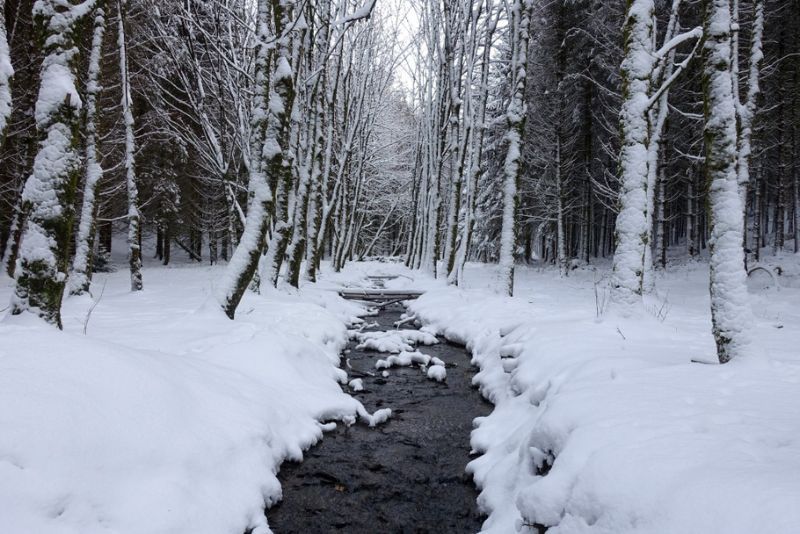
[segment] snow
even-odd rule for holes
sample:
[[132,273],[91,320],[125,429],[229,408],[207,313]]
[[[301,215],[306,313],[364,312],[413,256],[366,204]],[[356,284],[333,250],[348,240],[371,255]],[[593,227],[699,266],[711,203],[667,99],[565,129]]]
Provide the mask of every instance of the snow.
[[[65,299],[63,314],[64,333],[29,314],[5,317],[0,323],[0,511],[0,533],[148,533],[163,532],[268,532],[263,510],[282,496],[276,473],[283,459],[296,460],[338,420],[351,425],[358,419],[373,427],[386,421],[392,413],[388,408],[369,415],[360,403],[342,391],[340,384],[348,382],[345,372],[338,368],[339,352],[348,340],[345,322],[363,310],[332,293],[311,287],[293,296],[272,289],[266,295],[245,294],[237,321],[227,319],[211,294],[223,268],[191,267],[160,268],[150,265],[146,290],[130,293],[127,272],[95,275],[95,284],[106,286],[99,301],[87,295]],[[4,276],[0,280],[0,298],[9,299],[14,283]],[[87,311],[96,304],[87,325]]]
[[376,361],[375,366],[376,370],[382,370],[382,376],[387,378],[388,372],[384,370],[394,367],[409,367],[416,364],[429,379],[439,382],[443,382],[446,378],[446,371],[444,362],[440,359],[423,353],[419,351],[405,351],[405,350],[396,355],[391,355],[384,359],[380,359]]
[[367,418],[367,421],[370,427],[374,427],[387,421],[391,417],[392,411],[388,408],[378,410]]
[[[516,532],[519,525],[541,523],[557,533],[694,532],[793,532],[800,518],[796,503],[800,501],[800,429],[800,360],[796,348],[800,340],[800,288],[795,286],[800,258],[787,255],[778,262],[786,274],[774,288],[749,295],[754,316],[754,343],[766,357],[734,361],[724,366],[717,365],[709,311],[708,266],[691,263],[658,275],[658,294],[645,297],[644,314],[628,318],[608,312],[597,318],[593,285],[599,274],[588,269],[573,270],[568,283],[559,279],[556,270],[535,271],[518,267],[516,298],[503,297],[483,288],[492,287],[497,267],[468,264],[464,285],[457,289],[430,283],[428,293],[409,304],[409,313],[447,338],[466,344],[480,370],[473,380],[496,408],[488,417],[478,418],[470,441],[474,452],[482,454],[467,466],[481,490],[479,505],[490,514],[482,532],[501,533]],[[659,318],[657,312],[668,297],[667,316]]]
[[416,364],[423,366],[426,366],[430,363],[431,357],[418,351],[401,351],[399,354],[390,356],[385,359],[379,359],[375,364],[375,369],[387,369],[393,367],[404,367]]
[[349,382],[348,385],[354,392],[359,392],[364,390],[363,381],[362,379],[358,378],[359,379],[354,379]]
[[744,270],[744,252],[742,247],[744,232],[744,212],[736,169],[737,121],[730,65],[731,61],[730,10],[728,5],[717,2],[710,5],[706,19],[706,31],[704,71],[705,75],[704,92],[706,96],[705,116],[706,160],[708,168],[709,212],[711,232],[709,237],[712,317],[720,361],[751,355],[749,326],[752,322],[746,286],[746,274]]
[[366,0],[363,5],[351,14],[334,21],[334,26],[345,24],[370,17],[371,13],[375,6],[377,0]]
[[432,345],[438,343],[437,337],[429,332],[418,330],[402,329],[400,330],[365,332],[353,332],[352,335],[359,343],[356,348],[360,350],[373,350],[379,352],[397,353],[412,352],[414,344]]
[[75,50],[54,55],[53,54],[46,56],[42,69],[39,95],[36,105],[35,114],[37,125],[41,128],[48,126],[59,107],[67,100],[71,107],[77,110],[81,109],[82,103],[75,84],[75,80],[68,63],[75,52]]
[[[95,284],[107,284],[99,303],[86,295],[65,300],[63,333],[27,314],[3,319],[0,331],[0,532],[143,532],[268,532],[262,508],[281,498],[276,473],[283,459],[301,459],[304,450],[340,423],[378,425],[392,417],[389,408],[370,414],[339,385],[356,392],[360,383],[338,368],[338,354],[350,336],[375,334],[368,339],[409,343],[404,336],[441,335],[467,346],[478,369],[473,381],[495,408],[489,416],[476,418],[470,445],[477,457],[467,467],[480,489],[479,506],[489,514],[482,532],[506,534],[539,522],[557,534],[652,532],[791,533],[800,521],[800,428],[800,306],[800,256],[787,254],[762,264],[766,272],[783,274],[751,285],[752,345],[763,356],[717,365],[711,328],[707,265],[691,262],[657,274],[657,292],[646,297],[639,317],[596,312],[595,281],[607,275],[610,265],[575,269],[565,281],[552,269],[517,268],[516,298],[495,293],[497,266],[468,264],[458,289],[398,264],[350,263],[340,274],[323,271],[319,282],[292,293],[266,288],[261,296],[247,292],[234,322],[227,319],[212,297],[222,267],[148,268],[148,288],[130,294],[125,272],[96,275]],[[370,275],[398,275],[386,287],[425,289],[423,297],[411,302],[405,322],[423,323],[419,334],[404,330],[375,333],[347,331],[364,309],[339,298],[333,287],[368,285]],[[386,356],[386,365],[417,365],[431,380],[447,380],[444,362],[413,349]],[[11,294],[11,280],[0,277],[0,298]],[[87,309],[97,302],[84,336]]]
[[428,368],[426,375],[428,378],[436,381],[441,382],[445,381],[446,377],[446,368],[442,365],[433,365]]
[[10,57],[5,24],[4,20],[0,22],[0,136],[4,135],[12,107],[12,98],[10,86],[14,71]]

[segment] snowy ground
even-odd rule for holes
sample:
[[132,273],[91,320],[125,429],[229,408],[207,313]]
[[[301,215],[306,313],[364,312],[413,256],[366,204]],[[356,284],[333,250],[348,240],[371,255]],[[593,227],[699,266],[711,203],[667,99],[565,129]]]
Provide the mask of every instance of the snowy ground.
[[[145,291],[131,295],[127,271],[96,277],[94,298],[98,301],[83,332],[91,302],[89,297],[66,300],[62,333],[32,317],[5,317],[0,324],[0,530],[8,534],[81,533],[222,533],[265,532],[264,505],[281,497],[275,474],[282,459],[296,459],[323,434],[319,421],[350,419],[363,409],[358,401],[343,393],[338,383],[347,379],[338,367],[338,354],[348,338],[346,323],[363,310],[331,293],[310,288],[298,296],[274,291],[260,297],[248,293],[234,322],[226,318],[209,297],[222,269],[199,266],[170,268],[152,267],[145,269]],[[8,302],[13,283],[0,277],[0,302]]]
[[[145,269],[145,292],[130,294],[126,272],[97,276],[94,307],[87,325],[89,298],[67,300],[62,334],[32,318],[6,317],[0,324],[0,533],[240,533],[251,527],[267,532],[262,506],[281,497],[275,473],[283,459],[296,458],[322,435],[320,421],[353,418],[363,407],[339,388],[348,379],[336,365],[348,335],[346,325],[362,310],[327,291],[340,285],[370,287],[369,275],[397,275],[386,287],[428,289],[410,308],[427,329],[468,345],[480,370],[476,378],[483,394],[496,405],[492,415],[478,420],[471,446],[483,454],[468,466],[482,490],[479,503],[490,515],[484,531],[503,534],[539,524],[553,527],[549,533],[698,532],[795,532],[800,516],[800,265],[796,256],[773,260],[785,270],[778,288],[766,272],[751,283],[756,357],[721,367],[715,361],[708,310],[707,269],[703,264],[684,264],[659,279],[659,296],[649,298],[641,317],[620,320],[608,306],[604,270],[578,269],[561,281],[551,270],[518,269],[516,298],[495,296],[494,266],[469,265],[464,288],[457,289],[393,263],[353,263],[341,274],[327,273],[316,287],[246,296],[233,323],[225,318],[210,298],[221,269],[201,266]],[[0,277],[0,302],[8,302],[12,281]]]
[[419,320],[453,340],[468,344],[481,371],[476,378],[484,394],[497,405],[492,414],[480,420],[471,440],[474,449],[485,453],[468,466],[482,490],[479,502],[491,514],[484,526],[485,532],[506,533],[547,525],[549,533],[621,533],[796,532],[800,519],[800,300],[798,257],[775,260],[786,271],[780,286],[763,289],[770,277],[752,285],[751,301],[758,323],[754,329],[754,358],[721,366],[690,361],[713,362],[715,356],[708,309],[708,272],[704,264],[687,264],[659,278],[659,296],[648,299],[641,317],[620,320],[607,305],[598,318],[607,296],[604,270],[579,269],[562,281],[551,271],[520,270],[513,300],[492,294],[494,268],[472,265],[467,273],[466,290],[443,288],[431,291],[410,305]]

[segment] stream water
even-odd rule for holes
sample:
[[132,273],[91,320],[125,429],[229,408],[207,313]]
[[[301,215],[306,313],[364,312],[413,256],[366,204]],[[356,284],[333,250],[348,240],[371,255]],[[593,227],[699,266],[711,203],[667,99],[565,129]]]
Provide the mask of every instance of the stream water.
[[[355,349],[355,342],[349,345],[345,355],[349,360],[351,378],[363,378],[364,391],[355,394],[370,412],[385,407],[393,409],[391,420],[375,429],[361,424],[346,428],[341,424],[306,453],[303,463],[283,463],[279,476],[283,489],[284,500],[267,511],[270,526],[276,534],[341,532],[378,534],[409,533],[474,533],[480,529],[482,519],[476,507],[477,492],[465,470],[469,458],[469,441],[473,418],[488,414],[491,407],[470,384],[474,372],[465,349],[443,342],[418,348],[424,353],[439,357],[447,364],[447,382],[439,383],[427,379],[418,367],[392,368],[385,379],[375,368],[375,362],[387,354]],[[379,324],[364,330],[390,330],[403,313],[402,305],[391,305],[377,316],[366,318]]]

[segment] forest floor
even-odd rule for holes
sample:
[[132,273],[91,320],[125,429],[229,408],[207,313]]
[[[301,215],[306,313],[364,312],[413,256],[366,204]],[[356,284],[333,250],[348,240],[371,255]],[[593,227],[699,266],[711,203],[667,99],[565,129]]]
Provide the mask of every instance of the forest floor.
[[[29,317],[4,317],[0,327],[0,532],[54,534],[269,533],[264,507],[286,500],[268,513],[278,534],[300,528],[283,520],[332,488],[336,495],[315,517],[321,533],[344,521],[356,533],[358,517],[347,516],[347,498],[375,494],[360,505],[375,514],[375,533],[382,515],[389,526],[407,510],[408,531],[427,525],[429,510],[407,504],[415,490],[395,481],[394,455],[403,455],[407,473],[438,506],[457,524],[449,532],[478,530],[479,522],[468,482],[471,475],[479,486],[478,509],[489,516],[480,528],[495,534],[550,528],[550,533],[698,532],[794,532],[800,521],[800,270],[797,255],[769,259],[767,271],[781,265],[781,277],[762,272],[751,280],[753,354],[723,367],[715,364],[708,303],[708,271],[704,262],[676,264],[658,276],[656,293],[647,298],[640,317],[618,318],[608,301],[608,265],[583,266],[562,280],[552,269],[519,268],[514,299],[496,295],[495,266],[470,265],[459,289],[394,263],[355,263],[297,291],[284,288],[246,296],[234,322],[223,316],[211,295],[222,268],[183,264],[167,268],[146,264],[144,292],[130,293],[127,271],[96,275],[93,297],[69,298],[64,303],[64,333]],[[450,363],[444,384],[431,381],[416,368],[388,369],[389,377],[367,375],[382,354],[350,349],[350,369],[339,360],[366,310],[331,291],[342,286],[370,287],[374,275],[394,276],[386,287],[427,290],[407,311],[422,328],[419,333],[466,345],[477,373],[473,376],[463,352],[447,343],[417,348]],[[13,281],[0,276],[0,302],[10,298]],[[393,311],[365,330],[388,330]],[[386,424],[378,411],[378,407],[396,410]],[[344,453],[351,457],[339,468],[331,459]],[[461,476],[470,449],[479,453]],[[365,391],[345,386],[360,377]],[[484,405],[470,383],[494,406]]]

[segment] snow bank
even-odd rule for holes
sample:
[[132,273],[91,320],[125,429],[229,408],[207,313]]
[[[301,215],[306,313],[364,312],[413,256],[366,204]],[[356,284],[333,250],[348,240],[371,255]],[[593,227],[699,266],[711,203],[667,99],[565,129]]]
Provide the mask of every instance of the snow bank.
[[442,365],[433,365],[428,368],[426,375],[429,379],[434,380],[438,382],[442,382],[446,380],[446,368]]
[[359,378],[358,378],[349,381],[348,386],[355,392],[359,392],[364,390],[363,379]]
[[403,351],[398,354],[389,356],[385,359],[379,359],[375,364],[375,369],[388,369],[392,367],[406,367],[415,364],[422,366],[426,366],[431,362],[431,357],[418,351]]
[[[796,348],[800,342],[800,290],[786,287],[754,302],[758,347],[768,357],[720,366],[691,362],[715,360],[708,308],[707,267],[695,266],[671,272],[658,283],[662,295],[648,300],[640,318],[597,317],[592,272],[576,272],[568,279],[521,269],[516,298],[503,298],[481,290],[438,289],[409,304],[417,319],[452,340],[467,344],[480,371],[474,378],[484,395],[496,405],[489,417],[479,418],[471,439],[474,451],[484,453],[468,466],[481,490],[479,505],[490,515],[483,528],[489,533],[536,532],[535,525],[550,527],[548,533],[704,532],[794,532],[800,519],[800,425],[800,358]],[[471,267],[467,274],[468,286],[481,286],[491,269]]]
[[429,332],[418,330],[403,329],[399,330],[362,332],[353,332],[352,335],[359,343],[356,348],[360,350],[373,350],[378,352],[397,353],[414,352],[413,345],[417,344],[430,345],[438,343],[437,337]]
[[[210,295],[220,269],[199,268],[151,269],[144,292],[129,293],[127,272],[97,276],[95,288],[108,284],[83,333],[87,310],[92,303],[88,296],[65,301],[63,333],[28,315],[4,318],[0,325],[0,532],[7,533],[210,533],[268,532],[263,508],[281,498],[281,488],[275,475],[283,459],[302,459],[303,450],[321,438],[325,420],[379,424],[390,416],[388,409],[369,415],[358,401],[343,393],[339,384],[347,379],[338,367],[338,353],[348,340],[344,319],[358,313],[353,304],[313,290],[293,296],[274,291],[265,296],[246,295],[235,322],[227,320]],[[0,277],[0,300],[10,297],[12,282]]]

